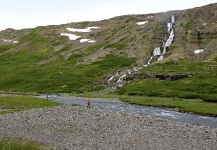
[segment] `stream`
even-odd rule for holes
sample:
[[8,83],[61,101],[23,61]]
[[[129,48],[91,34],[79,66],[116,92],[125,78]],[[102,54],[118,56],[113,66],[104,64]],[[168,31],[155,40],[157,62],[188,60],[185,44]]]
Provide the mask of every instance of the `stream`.
[[[111,102],[93,101],[92,99],[91,103],[91,107],[105,109],[120,111],[125,112],[138,113],[142,115],[148,115],[155,116],[168,119],[174,121],[183,122],[188,123],[201,125],[213,127],[217,128],[217,118],[215,117],[202,116],[194,114],[177,112],[178,111],[167,110],[162,108],[150,107],[138,105],[134,105],[126,103],[120,102]],[[62,97],[54,95],[50,95],[49,98],[49,100],[55,101],[66,104],[77,104],[83,106],[87,106],[87,100],[76,99],[75,97],[71,98],[67,97]]]
[[[132,105],[127,103],[119,102],[114,102],[96,101],[92,100],[91,103],[91,107],[105,109],[120,111],[125,112],[138,113],[144,115],[148,115],[155,116],[168,119],[174,121],[182,122],[201,125],[213,127],[217,128],[217,117],[214,117],[202,116],[194,114],[177,112],[177,111],[168,110],[161,108],[150,107],[138,105]],[[174,36],[173,24],[175,23],[175,18],[173,15],[170,23],[167,23],[168,30],[167,31],[169,35],[163,43],[162,47],[158,47],[153,50],[153,54],[150,58],[146,65],[143,66],[146,67],[150,64],[153,57],[158,56],[158,60],[162,60],[166,52],[167,46],[168,48],[171,44],[173,40]],[[53,95],[49,95],[49,100],[55,101],[66,104],[76,104],[84,106],[87,106],[87,102],[86,98],[84,99],[77,99],[74,97],[64,97]],[[124,74],[117,73],[112,76],[107,82],[108,82],[108,84],[113,80],[117,79],[116,83],[117,83],[119,87],[123,86],[123,81],[127,74],[130,74],[142,68],[140,68],[136,67],[131,70],[127,70]],[[42,95],[41,98],[45,98],[45,95]]]

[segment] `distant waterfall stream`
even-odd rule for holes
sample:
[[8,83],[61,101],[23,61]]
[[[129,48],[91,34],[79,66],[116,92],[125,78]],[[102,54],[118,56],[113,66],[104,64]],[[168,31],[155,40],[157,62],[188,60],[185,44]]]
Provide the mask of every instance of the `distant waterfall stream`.
[[113,83],[117,84],[116,85],[116,87],[121,87],[125,84],[126,80],[125,80],[128,75],[134,74],[138,72],[138,71],[144,67],[146,67],[150,65],[153,58],[155,57],[159,58],[156,60],[159,61],[163,59],[166,52],[168,48],[171,45],[175,35],[173,27],[175,22],[175,17],[173,16],[172,15],[171,20],[168,24],[167,22],[167,35],[168,35],[163,42],[161,47],[158,47],[154,49],[151,56],[146,64],[140,67],[135,67],[126,71],[118,72],[112,75],[107,81],[108,84]]
[[[176,17],[172,16],[171,21],[170,23],[167,23],[167,28],[168,26],[167,32],[169,33],[169,37],[164,41],[162,47],[158,47],[153,50],[153,54],[152,55],[145,66],[147,66],[151,64],[151,60],[154,58],[152,57],[159,56],[158,59],[158,61],[163,59],[164,54],[165,54],[167,49],[171,44],[173,40],[175,35],[174,36],[174,31],[173,26],[175,22],[175,18]],[[162,53],[161,50],[161,49],[163,49]]]

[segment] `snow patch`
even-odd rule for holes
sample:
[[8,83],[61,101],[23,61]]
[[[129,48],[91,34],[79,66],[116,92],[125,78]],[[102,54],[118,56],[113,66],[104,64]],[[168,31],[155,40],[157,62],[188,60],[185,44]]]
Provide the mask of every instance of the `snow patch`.
[[82,43],[87,42],[92,43],[96,42],[96,41],[89,39],[81,39],[80,42]]
[[70,40],[75,40],[81,37],[82,36],[78,36],[74,34],[65,33],[61,33],[61,36],[68,36]]
[[89,27],[85,29],[81,29],[69,28],[65,28],[69,31],[76,32],[91,32],[92,30],[93,29],[97,29],[101,27]]
[[147,18],[151,18],[155,16],[147,16]]
[[143,25],[149,22],[150,21],[145,21],[141,22],[138,22],[137,25]]
[[203,49],[197,49],[199,50],[195,50],[194,53],[197,54],[198,54],[204,51]]
[[[91,32],[93,28],[94,29],[97,29],[101,27],[92,26],[94,27],[89,27],[85,29],[81,29],[69,28],[65,28],[69,31],[76,32]],[[82,36],[78,36],[74,34],[66,33],[61,33],[61,36],[68,36],[70,40],[75,40],[81,37]],[[91,43],[95,43],[96,41],[95,40],[87,39],[81,39],[80,42],[82,43],[86,42]]]
[[20,42],[17,41],[9,40],[3,39],[1,39],[5,42],[12,43],[16,44]]

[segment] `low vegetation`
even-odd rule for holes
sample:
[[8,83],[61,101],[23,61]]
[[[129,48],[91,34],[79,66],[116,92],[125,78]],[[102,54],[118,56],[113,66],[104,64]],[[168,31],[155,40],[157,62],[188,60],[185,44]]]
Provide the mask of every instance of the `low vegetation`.
[[145,96],[156,97],[169,97],[189,99],[202,99],[208,102],[217,102],[217,86],[216,84],[217,80],[216,75],[217,77],[217,63],[213,62],[213,63],[198,62],[192,63],[187,63],[183,62],[179,63],[171,62],[167,62],[169,63],[158,64],[142,69],[142,73],[155,74],[163,74],[167,75],[176,74],[187,74],[191,75],[187,78],[182,79],[173,81],[166,80],[146,79],[138,79],[131,82],[122,88],[119,88],[117,91],[118,94],[131,95]]
[[[74,58],[64,62],[62,59],[60,62],[44,65],[33,65],[38,57],[33,55],[28,57],[28,54],[18,53],[16,59],[13,57],[7,57],[7,61],[4,56],[0,56],[1,60],[0,65],[1,65],[0,70],[1,71],[0,82],[1,82],[0,89],[6,91],[34,92],[45,93],[63,93],[80,92],[84,92],[98,90],[102,88],[102,86],[98,86],[102,76],[117,70],[123,68],[131,66],[135,63],[136,58],[129,58],[118,56],[109,55],[91,64],[85,65],[80,65],[74,66],[72,65]],[[10,61],[10,63],[5,63]]]
[[41,146],[38,145],[32,142],[27,142],[19,141],[4,139],[0,138],[0,150],[38,150],[42,149]]
[[48,100],[38,98],[23,96],[0,96],[0,114],[10,113],[19,111],[24,110],[35,108],[39,108],[50,107],[62,105],[62,104],[56,102],[50,101],[46,101]]
[[[174,81],[150,79],[137,79],[116,90],[114,94],[118,97],[122,96],[133,97],[157,97],[161,99],[167,98],[172,99],[184,99],[188,101],[197,100],[201,100],[210,104],[217,102],[217,66],[216,47],[217,43],[216,38],[216,11],[217,4],[209,4],[211,5],[180,11],[172,11],[161,13],[142,15],[131,15],[121,16],[101,21],[93,22],[82,22],[59,25],[40,27],[32,29],[15,30],[9,29],[0,32],[0,74],[0,90],[10,92],[58,93],[69,93],[84,94],[88,92],[97,93],[98,96],[100,92],[111,88],[104,83],[116,72],[143,65],[147,63],[154,48],[162,46],[162,42],[167,34],[167,23],[171,21],[171,16],[175,17],[174,31],[175,35],[172,45],[168,50],[162,63],[154,64],[154,59],[151,65],[141,70],[141,73],[148,74],[162,74],[166,75],[177,74],[188,74],[190,77]],[[85,28],[95,26],[101,27],[89,33],[75,33],[83,38],[92,39],[96,41],[95,43],[80,43],[79,39],[71,42],[68,37],[61,36],[61,33],[68,32],[66,28]],[[2,39],[16,40],[20,43],[7,43]],[[197,49],[204,49],[203,53],[195,54],[193,51]],[[147,23],[140,26],[136,24],[141,21],[147,21]]]
[[139,105],[150,106],[166,108],[175,108],[179,111],[184,112],[188,112],[202,115],[215,116],[216,118],[217,114],[217,103],[207,103],[200,99],[191,99],[173,98],[153,97],[135,96],[126,96],[121,98],[121,100],[125,102],[129,102],[131,104],[135,104]]

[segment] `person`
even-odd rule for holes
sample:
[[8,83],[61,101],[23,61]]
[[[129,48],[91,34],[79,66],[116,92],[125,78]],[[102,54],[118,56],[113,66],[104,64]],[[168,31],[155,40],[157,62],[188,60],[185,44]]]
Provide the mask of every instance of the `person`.
[[90,100],[88,100],[87,103],[87,108],[90,108]]

